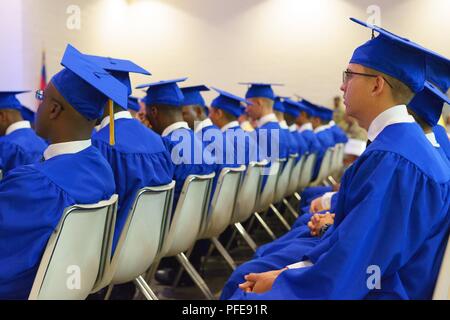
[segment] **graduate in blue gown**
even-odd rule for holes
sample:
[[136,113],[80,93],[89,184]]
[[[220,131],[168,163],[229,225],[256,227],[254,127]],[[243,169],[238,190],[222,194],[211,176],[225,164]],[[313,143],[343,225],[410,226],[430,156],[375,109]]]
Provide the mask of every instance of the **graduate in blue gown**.
[[300,112],[296,120],[296,123],[298,127],[298,131],[304,139],[307,145],[307,149],[310,154],[317,154],[321,149],[321,145],[319,141],[313,131],[313,127],[311,123],[312,118],[315,114],[311,107],[311,103],[306,100],[303,100],[296,103],[295,105],[299,110]]
[[110,199],[115,190],[114,176],[110,166],[97,149],[91,145],[91,133],[97,118],[101,117],[105,105],[109,99],[126,108],[127,98],[127,90],[123,85],[104,70],[86,60],[82,54],[69,45],[62,61],[64,69],[53,77],[45,91],[36,95],[42,101],[37,113],[36,124],[37,133],[51,143],[44,153],[44,161],[20,167],[11,171],[0,184],[0,270],[0,299],[27,299],[48,240],[55,230],[65,209],[76,204],[91,204]]
[[24,108],[15,96],[24,92],[0,92],[0,112],[1,116],[0,125],[0,157],[1,161],[0,166],[4,176],[11,170],[20,166],[34,163],[42,159],[43,153],[47,146],[44,140],[36,135],[29,121],[25,121],[22,116],[22,112]]
[[[450,229],[450,173],[445,161],[427,139],[422,130],[407,113],[405,104],[393,105],[402,101],[396,100],[384,76],[377,75],[373,82],[358,81],[360,77],[348,77],[353,73],[363,73],[365,67],[387,74],[408,87],[411,92],[417,93],[423,90],[426,76],[424,59],[437,55],[383,29],[354,20],[377,31],[379,35],[357,49],[352,57],[342,89],[346,97],[347,111],[360,107],[373,108],[384,106],[376,118],[368,122],[369,138],[372,142],[361,157],[345,173],[337,202],[335,223],[316,246],[301,259],[302,265],[290,266],[286,269],[247,277],[247,282],[242,288],[262,293],[237,292],[233,298],[238,299],[429,299],[432,294]],[[361,95],[354,101],[352,94],[361,90],[377,90],[375,95]],[[364,124],[367,114],[357,115]],[[378,271],[380,277],[375,281],[374,273],[374,269]],[[402,103],[409,103],[410,98],[405,96]]]
[[211,105],[210,116],[213,123],[221,130],[223,137],[223,147],[217,148],[222,151],[220,157],[215,158],[222,163],[224,167],[239,167],[243,165],[247,166],[252,161],[256,161],[257,149],[256,141],[252,135],[241,128],[239,124],[238,119],[245,111],[244,107],[246,100],[223,90],[212,88],[220,95],[213,100]]
[[[116,192],[119,197],[118,207],[113,244],[114,251],[138,191],[145,187],[149,187],[167,185],[172,181],[173,167],[169,154],[160,136],[134,119],[128,111],[128,106],[136,102],[129,98],[127,108],[123,108],[117,105],[113,107],[115,139],[114,145],[110,145],[110,113],[109,106],[105,106],[105,109],[99,132],[93,135],[92,142],[107,160],[113,170],[116,184]],[[89,59],[111,73],[117,80],[121,81],[128,90],[129,95],[132,91],[129,73],[151,74],[131,61],[117,59],[88,56]]]
[[288,156],[294,156],[294,155],[298,157],[299,153],[299,148],[298,142],[295,136],[291,132],[288,124],[285,118],[285,114],[286,110],[284,103],[283,104],[284,97],[276,96],[274,104],[274,112],[279,122],[281,128],[280,133],[280,140],[283,140],[287,142],[288,150]]
[[171,157],[171,160],[174,165],[174,175],[173,179],[176,183],[174,194],[174,208],[175,208],[185,181],[188,176],[193,175],[205,175],[214,173],[215,169],[215,159],[208,153],[203,151],[203,144],[195,135],[188,125],[183,119],[182,112],[182,106],[184,102],[184,97],[177,83],[187,80],[184,78],[142,85],[137,88],[148,88],[147,95],[145,99],[148,119],[153,128],[158,134],[162,135],[163,141]]
[[298,127],[296,121],[300,114],[300,111],[298,107],[296,102],[290,99],[284,99],[283,103],[285,112],[284,111],[284,116],[286,121],[289,128],[290,133],[293,137],[296,142],[297,149],[296,152],[298,156],[297,160],[300,161],[301,157],[307,155],[309,152],[309,147],[305,138],[303,134],[299,132]]

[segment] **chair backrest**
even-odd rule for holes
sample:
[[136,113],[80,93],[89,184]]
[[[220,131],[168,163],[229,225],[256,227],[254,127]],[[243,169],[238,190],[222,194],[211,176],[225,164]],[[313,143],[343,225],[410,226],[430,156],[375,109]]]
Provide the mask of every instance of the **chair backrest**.
[[171,215],[175,182],[164,186],[143,188],[138,192],[135,200],[120,237],[111,263],[110,278],[105,280],[105,284],[120,284],[132,281],[147,271],[151,266],[160,250],[165,234],[165,227]]
[[328,148],[322,160],[319,171],[318,175],[315,181],[311,182],[311,185],[314,186],[320,185],[322,182],[328,175],[330,171],[330,167],[332,162],[332,157],[335,149],[333,148]]
[[214,173],[203,176],[197,176],[193,175],[188,177],[185,182],[181,193],[166,237],[163,241],[163,246],[159,257],[170,257],[189,250],[195,244],[202,226],[206,218],[210,201],[210,196],[213,179],[215,175]]
[[239,190],[239,186],[243,173],[246,169],[245,165],[238,168],[224,168],[220,174],[216,188],[211,203],[205,225],[198,239],[207,239],[220,236],[230,224],[237,197],[237,194]]
[[3,172],[4,171],[0,170],[0,180],[4,179],[3,178]]
[[286,197],[293,195],[298,189],[297,188],[299,184],[299,181],[302,168],[305,162],[305,160],[307,156],[303,155],[295,164],[292,170],[292,173],[289,180],[289,184],[285,196]]
[[82,300],[86,299],[103,273],[107,260],[111,257],[107,253],[111,251],[112,237],[117,209],[117,202],[118,196],[114,195],[110,200],[93,205],[76,205],[66,209],[55,231],[50,238],[44,252],[29,296],[29,300]]
[[261,171],[266,166],[267,162],[263,162],[257,163],[252,161],[247,167],[247,169],[240,185],[238,194],[235,206],[233,215],[231,220],[231,224],[233,224],[246,221],[255,211],[257,203],[258,198],[260,194],[262,178]]
[[279,177],[277,181],[277,184],[273,201],[274,204],[277,203],[281,202],[285,196],[286,196],[292,174],[292,170],[294,169],[295,162],[298,156],[299,155],[290,155],[284,167],[284,168],[281,169]]
[[272,161],[269,168],[266,167],[261,169],[261,175],[262,175],[267,177],[266,183],[261,192],[261,194],[258,198],[256,209],[258,209],[254,211],[261,212],[267,210],[274,199],[277,184],[281,169],[283,165],[287,160],[285,159],[276,160]]
[[433,300],[450,300],[450,236],[447,243],[446,250],[443,257],[437,281],[435,287],[433,296]]
[[343,145],[344,144],[340,143],[335,146],[335,150],[333,154],[331,169],[331,172],[329,173],[336,173],[341,169],[343,161],[342,154],[343,156]]
[[297,190],[301,190],[307,187],[310,183],[312,179],[313,174],[316,161],[317,158],[317,154],[313,153],[312,153],[307,156],[307,157],[301,171],[300,176],[299,183],[297,187]]

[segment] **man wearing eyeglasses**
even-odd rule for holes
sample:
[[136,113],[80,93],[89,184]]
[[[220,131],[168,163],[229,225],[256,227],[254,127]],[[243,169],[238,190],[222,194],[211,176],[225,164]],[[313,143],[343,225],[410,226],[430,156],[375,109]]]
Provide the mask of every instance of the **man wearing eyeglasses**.
[[31,126],[30,122],[24,120],[21,114],[24,108],[15,96],[25,92],[0,92],[0,157],[1,161],[0,168],[4,175],[11,170],[21,166],[34,163],[38,161],[43,157],[44,150],[48,147],[44,140],[37,136]]
[[[257,274],[249,274],[232,299],[431,299],[450,229],[450,172],[443,158],[426,137],[421,128],[408,113],[406,105],[412,100],[413,96],[423,90],[426,80],[437,83],[450,81],[450,74],[441,74],[428,68],[428,60],[442,60],[448,67],[450,60],[383,29],[352,19],[357,23],[377,31],[379,35],[356,49],[345,72],[342,87],[348,115],[353,116],[369,133],[370,145],[343,177],[336,205],[334,225],[328,228],[318,245],[304,255],[300,261],[283,269]],[[374,283],[374,270],[378,270],[378,280]],[[429,106],[423,105],[423,110],[430,113]]]

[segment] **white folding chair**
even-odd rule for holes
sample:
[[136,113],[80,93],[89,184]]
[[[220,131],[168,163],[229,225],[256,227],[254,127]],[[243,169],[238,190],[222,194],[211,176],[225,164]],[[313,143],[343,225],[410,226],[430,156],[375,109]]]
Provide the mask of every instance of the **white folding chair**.
[[172,210],[173,192],[175,185],[174,181],[165,186],[149,187],[144,188],[137,192],[134,202],[121,233],[108,273],[105,277],[104,283],[109,283],[109,288],[105,299],[108,299],[113,289],[114,285],[121,284],[133,281],[145,297],[149,300],[157,300],[157,298],[145,280],[143,276],[153,263],[162,245],[162,241],[165,236]]
[[313,174],[316,161],[317,157],[317,154],[313,153],[308,155],[302,168],[299,181],[297,188],[297,192],[294,194],[298,201],[300,201],[301,200],[299,192],[300,192],[309,185],[312,179]]
[[193,175],[188,177],[185,182],[169,227],[167,235],[163,241],[162,249],[158,255],[157,261],[165,257],[171,257],[175,256],[180,263],[203,293],[205,297],[212,300],[214,296],[204,281],[189,261],[185,254],[189,250],[193,247],[200,233],[202,227],[206,220],[209,205],[212,182],[215,175],[213,172],[212,174],[203,176],[197,176]]
[[218,180],[215,192],[212,199],[209,209],[209,213],[204,227],[197,240],[209,239],[233,270],[236,268],[236,264],[227,251],[220,242],[218,238],[226,229],[230,224],[237,197],[239,186],[242,176],[246,169],[245,165],[238,168],[224,168],[221,173]]
[[295,219],[299,218],[298,217],[298,214],[289,201],[290,197],[295,195],[298,190],[298,188],[300,181],[301,177],[301,173],[307,158],[308,158],[308,154],[304,154],[301,158],[302,159],[298,160],[293,169],[292,172],[289,182],[289,184],[286,195],[282,200],[287,209],[289,210]]
[[[251,162],[248,166],[239,188],[239,190],[230,225],[234,225],[235,229],[244,239],[253,251],[256,251],[257,245],[242,225],[243,222],[247,220],[252,216],[256,209],[258,198],[260,194],[262,179],[261,171],[264,169],[268,162],[264,161],[262,162]],[[229,242],[233,241],[235,233],[233,234]]]
[[274,198],[272,202],[269,206],[283,225],[288,231],[292,229],[289,224],[283,216],[279,211],[275,205],[282,202],[287,195],[288,190],[291,178],[292,178],[295,162],[298,156],[299,155],[290,155],[290,156],[284,167],[281,172],[277,181]]
[[83,300],[87,298],[102,275],[109,257],[108,253],[111,249],[117,206],[118,195],[114,195],[110,200],[91,205],[77,205],[70,207],[65,210],[57,227],[48,242],[44,252],[29,296],[29,300]]
[[450,300],[450,236],[446,246],[446,250],[444,254],[439,273],[437,281],[435,287],[433,296],[433,300]]
[[272,162],[269,168],[264,168],[261,172],[262,175],[267,177],[266,183],[262,190],[260,195],[257,200],[256,210],[254,213],[254,215],[258,221],[266,231],[273,240],[277,239],[274,233],[260,215],[268,210],[274,199],[278,180],[280,175],[281,169],[286,161],[286,159],[279,159]]
[[316,180],[310,183],[310,186],[318,186],[322,184],[328,175],[329,171],[330,173],[330,168],[333,155],[335,149],[333,148],[328,148],[323,158],[322,162],[320,166],[319,172],[317,177]]

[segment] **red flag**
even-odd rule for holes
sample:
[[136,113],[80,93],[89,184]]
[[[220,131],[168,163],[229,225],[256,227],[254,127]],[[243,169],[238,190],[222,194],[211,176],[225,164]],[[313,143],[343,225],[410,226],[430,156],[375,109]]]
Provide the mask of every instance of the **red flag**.
[[40,81],[40,90],[45,90],[45,89],[47,85],[46,65],[46,62],[45,51],[43,51],[42,56],[42,65]]

